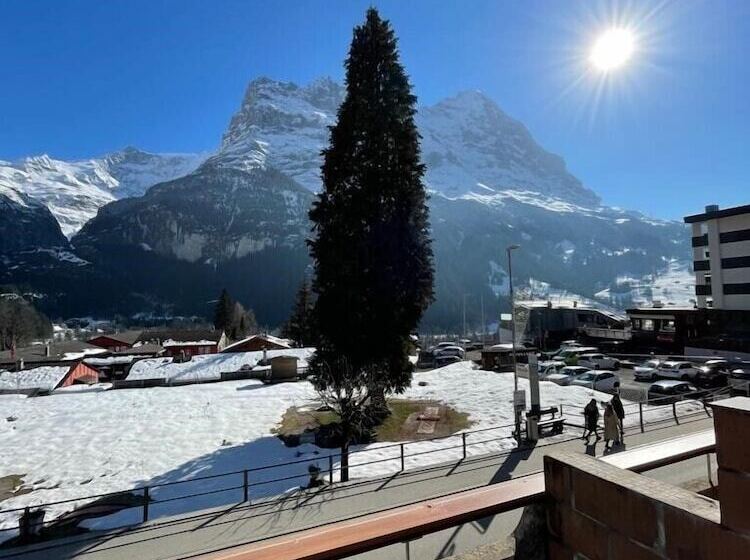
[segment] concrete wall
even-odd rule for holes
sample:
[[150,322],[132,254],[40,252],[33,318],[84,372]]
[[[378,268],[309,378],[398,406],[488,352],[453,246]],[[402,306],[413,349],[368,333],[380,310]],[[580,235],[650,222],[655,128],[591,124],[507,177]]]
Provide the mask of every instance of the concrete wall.
[[695,560],[699,559],[738,560],[750,558],[750,535],[721,524],[721,514],[718,502],[677,487],[608,465],[586,455],[555,453],[545,457],[545,484],[548,495],[549,560]]

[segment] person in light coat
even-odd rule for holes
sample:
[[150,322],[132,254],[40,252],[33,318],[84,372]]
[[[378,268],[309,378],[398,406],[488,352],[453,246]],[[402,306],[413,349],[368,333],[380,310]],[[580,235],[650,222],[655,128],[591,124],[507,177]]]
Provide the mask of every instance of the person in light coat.
[[611,403],[607,403],[605,407],[604,416],[604,431],[605,449],[611,449],[611,442],[618,441],[620,436],[619,421],[617,416]]

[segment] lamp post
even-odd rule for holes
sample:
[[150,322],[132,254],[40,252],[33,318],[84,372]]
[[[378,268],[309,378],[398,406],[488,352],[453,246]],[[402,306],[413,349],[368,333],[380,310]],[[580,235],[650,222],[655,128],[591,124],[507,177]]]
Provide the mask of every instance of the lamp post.
[[[515,421],[515,432],[516,438],[520,443],[520,408],[516,400],[518,392],[518,378],[517,365],[516,344],[515,311],[512,272],[512,251],[520,248],[519,245],[513,244],[506,248],[508,264],[509,290],[511,309],[512,353],[512,357],[514,384],[514,401],[513,401]],[[525,401],[523,406],[525,407]]]

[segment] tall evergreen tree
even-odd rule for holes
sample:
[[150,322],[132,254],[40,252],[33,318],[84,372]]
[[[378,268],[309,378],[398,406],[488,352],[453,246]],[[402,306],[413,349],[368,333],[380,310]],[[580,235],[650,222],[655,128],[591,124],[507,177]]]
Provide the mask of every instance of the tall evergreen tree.
[[318,390],[334,406],[343,418],[342,474],[349,439],[356,424],[362,420],[363,406],[374,393],[401,392],[410,382],[412,369],[407,354],[409,334],[415,330],[433,295],[433,268],[425,190],[422,181],[425,168],[420,161],[419,137],[414,121],[416,100],[398,56],[397,41],[391,26],[371,7],[363,24],[355,28],[346,64],[346,97],[339,109],[337,124],[331,128],[330,145],[323,153],[322,176],[324,187],[310,211],[315,237],[309,242],[315,265],[314,290],[317,296],[314,313],[319,336],[318,350],[312,364]]
[[234,302],[230,295],[226,289],[222,289],[220,296],[216,304],[214,315],[214,326],[217,330],[221,330],[227,334],[227,336],[231,336],[231,330],[234,313]]
[[313,296],[310,285],[305,279],[298,291],[292,313],[282,330],[282,336],[291,339],[299,347],[315,346],[315,333],[313,313]]

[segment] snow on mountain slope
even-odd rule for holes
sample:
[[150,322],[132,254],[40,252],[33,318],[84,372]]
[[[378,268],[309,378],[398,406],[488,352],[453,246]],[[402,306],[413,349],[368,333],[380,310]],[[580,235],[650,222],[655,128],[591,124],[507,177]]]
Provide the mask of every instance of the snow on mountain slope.
[[319,174],[322,161],[320,153],[328,145],[328,127],[335,124],[337,108],[343,99],[344,91],[340,85],[327,78],[318,79],[304,88],[292,83],[279,82],[265,78],[259,78],[251,82],[247,88],[241,108],[232,118],[222,140],[222,144],[217,154],[207,160],[206,165],[244,170],[260,167],[273,167],[283,172],[311,191],[319,191],[321,184]]
[[422,138],[422,155],[427,167],[426,181],[430,188],[454,196],[471,191],[488,192],[501,190],[530,191],[587,206],[599,206],[599,197],[568,172],[563,159],[542,149],[535,141],[523,124],[509,117],[489,98],[479,92],[471,91],[462,93],[420,110],[417,116],[417,122]]
[[68,162],[51,158],[46,155],[31,157],[15,162],[0,161],[0,190],[21,192],[46,205],[58,221],[64,234],[69,238],[95,215],[100,207],[109,202],[122,198],[142,195],[151,185],[184,175],[195,169],[206,156],[199,154],[150,154],[130,147],[97,159]]

